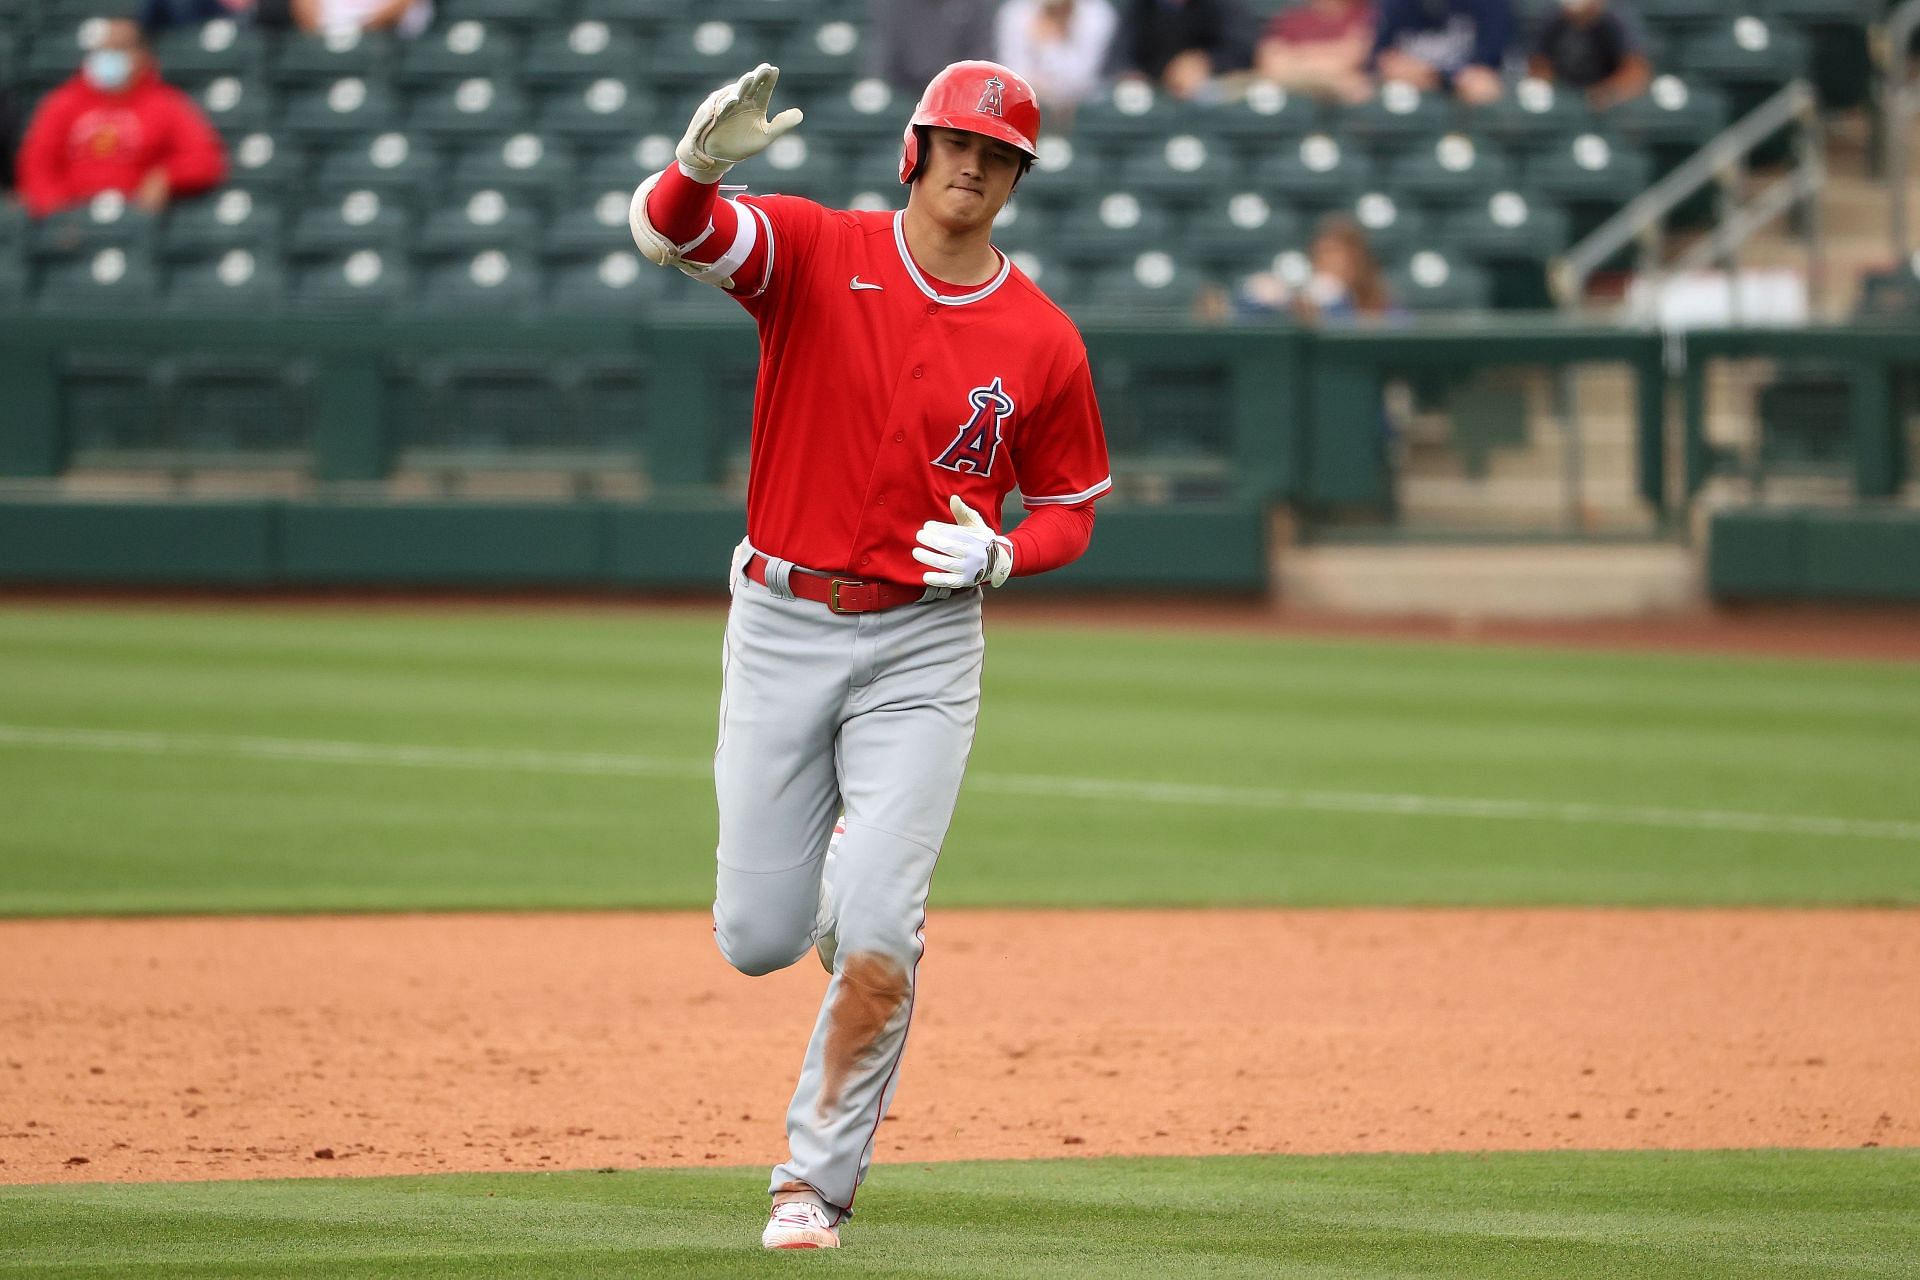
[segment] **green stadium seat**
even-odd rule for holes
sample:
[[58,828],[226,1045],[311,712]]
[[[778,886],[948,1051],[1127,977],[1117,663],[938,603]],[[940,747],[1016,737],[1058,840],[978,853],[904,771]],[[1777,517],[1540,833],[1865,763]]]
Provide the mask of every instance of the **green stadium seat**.
[[1324,114],[1318,102],[1304,95],[1293,94],[1267,81],[1255,81],[1241,98],[1215,107],[1201,117],[1207,129],[1252,160],[1272,153],[1323,127]]
[[1164,249],[1149,249],[1122,267],[1108,267],[1091,275],[1079,302],[1086,311],[1104,311],[1132,319],[1186,320],[1190,316],[1204,280]]
[[557,314],[577,314],[640,317],[660,306],[671,292],[672,277],[679,273],[651,264],[630,248],[610,250],[597,257],[563,262],[551,270],[547,301],[549,310]]
[[556,7],[551,0],[457,0],[457,17],[523,29],[551,21]]
[[1510,165],[1502,154],[1464,134],[1445,134],[1430,147],[1400,155],[1387,166],[1386,185],[1397,193],[1422,205],[1463,205],[1483,197],[1485,193],[1511,185]]
[[374,190],[357,190],[301,211],[294,220],[289,240],[289,253],[303,257],[346,256],[363,249],[390,255],[403,251],[412,225],[404,208],[395,201],[384,199]]
[[1057,254],[1039,249],[1023,249],[1009,252],[1009,256],[1017,267],[1056,304],[1064,307],[1077,300],[1079,293],[1079,282],[1074,272]]
[[1072,140],[1099,148],[1115,149],[1134,147],[1187,130],[1193,112],[1183,104],[1166,95],[1158,94],[1144,81],[1128,80],[1116,84],[1109,92],[1082,103],[1075,113]]
[[229,188],[203,198],[178,204],[167,215],[165,230],[165,255],[170,259],[202,259],[216,257],[230,249],[243,248],[266,254],[277,253],[285,231],[284,210],[276,203],[243,188]]
[[30,292],[30,274],[22,246],[15,243],[0,243],[0,306],[17,307],[26,301]]
[[578,188],[595,193],[624,187],[630,194],[643,179],[673,162],[674,139],[660,134],[647,136],[632,145],[584,153],[579,168]]
[[799,196],[824,203],[845,200],[855,186],[863,186],[838,153],[811,144],[800,132],[790,132],[774,141],[755,161],[755,167],[740,176],[755,195],[778,191],[785,196]]
[[269,93],[257,78],[244,79],[234,75],[222,75],[206,83],[196,95],[197,101],[210,122],[224,137],[231,138],[271,127],[274,122],[274,107]]
[[59,83],[76,73],[86,52],[99,40],[103,27],[99,20],[90,16],[73,24],[44,27],[31,44],[19,70],[29,90],[38,91]]
[[1464,109],[1463,124],[1473,132],[1516,149],[1535,149],[1556,145],[1565,139],[1594,128],[1593,115],[1580,92],[1540,79],[1528,77],[1514,85],[1511,91],[1495,102]]
[[1516,260],[1543,263],[1569,246],[1571,226],[1564,210],[1515,190],[1499,190],[1472,206],[1452,211],[1444,220],[1443,239],[1455,250],[1481,262]]
[[686,0],[579,0],[577,16],[581,19],[631,24],[652,28],[684,18],[688,7]]
[[1055,226],[1058,230],[1057,253],[1068,261],[1097,267],[1129,259],[1150,249],[1165,248],[1174,243],[1174,223],[1170,216],[1150,199],[1129,191],[1113,191],[1064,207]]
[[1329,132],[1362,148],[1378,152],[1404,151],[1430,145],[1437,137],[1460,127],[1456,106],[1449,98],[1424,94],[1405,83],[1385,83],[1373,98],[1364,103],[1341,106],[1330,114]]
[[1808,36],[1811,47],[1811,75],[1824,107],[1830,110],[1864,105],[1873,94],[1878,72],[1870,39],[1881,18],[1881,0],[1759,0],[1758,9],[1769,21],[1797,29]]
[[400,206],[418,208],[441,183],[446,168],[438,148],[397,129],[369,137],[359,137],[335,143],[319,156],[312,183],[314,195],[335,200],[354,190],[369,190]]
[[632,189],[625,187],[613,187],[595,193],[575,195],[548,224],[543,243],[543,252],[550,258],[597,259],[609,252],[631,247],[632,241],[628,218]]
[[684,98],[700,97],[752,69],[771,52],[761,38],[746,28],[714,19],[695,23],[676,24],[647,45],[645,67],[648,78]]
[[1279,193],[1295,205],[1323,209],[1345,205],[1374,183],[1374,166],[1365,154],[1342,144],[1329,134],[1311,134],[1253,165],[1248,185],[1257,190]]
[[1197,203],[1216,193],[1233,180],[1240,168],[1219,140],[1212,140],[1190,133],[1182,133],[1147,144],[1123,160],[1118,180],[1123,187],[1180,203]]
[[699,9],[702,15],[759,30],[785,31],[807,23],[815,23],[849,15],[834,13],[830,4],[822,0],[702,0]]
[[443,257],[472,255],[488,249],[527,251],[539,243],[543,220],[531,202],[507,192],[489,189],[477,192],[431,211],[421,228],[415,246],[420,254]]
[[343,310],[376,312],[390,310],[407,302],[411,291],[411,279],[402,256],[366,247],[329,255],[305,264],[296,274],[292,299],[303,309],[332,311]]
[[489,247],[461,260],[433,264],[427,269],[420,302],[423,309],[437,313],[462,314],[532,311],[541,301],[546,289],[543,272],[534,256]]
[[96,18],[138,18],[144,7],[142,0],[40,0],[36,6],[29,0],[29,7],[37,8],[41,23],[65,26]]
[[366,32],[338,29],[313,36],[290,36],[282,40],[272,63],[272,77],[277,84],[290,88],[324,86],[344,78],[358,78],[369,81],[385,83],[390,73],[395,53],[396,39],[388,32]]
[[[896,151],[868,149],[847,155],[821,152],[817,165],[830,179],[813,198],[825,197],[827,202],[842,205],[857,195],[870,194],[889,207],[899,207],[904,204],[905,192],[898,180],[898,155]],[[770,181],[762,185],[769,190],[781,190]]]
[[1627,142],[1646,147],[1693,151],[1719,133],[1729,122],[1728,105],[1723,94],[1707,85],[1691,84],[1671,74],[1656,77],[1645,94],[1612,107],[1600,117],[1605,127]]
[[45,310],[69,311],[121,310],[137,312],[150,306],[159,296],[159,277],[150,259],[144,253],[113,245],[47,265],[44,271],[37,302]]
[[535,86],[582,86],[600,79],[624,80],[632,76],[643,58],[643,45],[631,30],[614,27],[603,21],[591,20],[565,25],[556,25],[539,30],[528,46],[521,68],[521,82]]
[[408,117],[408,126],[411,131],[448,140],[510,134],[526,127],[530,114],[527,101],[512,84],[480,78],[474,78],[436,88],[417,100]]
[[1305,245],[1305,230],[1298,215],[1288,207],[1274,203],[1267,195],[1249,190],[1231,191],[1228,195],[1217,195],[1189,220],[1179,240],[1180,248],[1203,266],[1227,276],[1260,269],[1280,251]]
[[247,134],[234,141],[230,150],[229,183],[259,190],[286,190],[301,185],[306,175],[306,157],[297,140],[289,135],[262,130]]
[[1488,307],[1491,297],[1490,282],[1485,272],[1472,264],[1432,249],[1415,251],[1404,263],[1388,271],[1389,288],[1395,304],[1413,311],[1473,310]]
[[1376,257],[1385,260],[1404,256],[1432,244],[1434,237],[1422,213],[1386,191],[1376,190],[1360,195],[1347,211],[1365,232],[1370,246]]
[[24,248],[32,224],[23,206],[12,201],[0,200],[0,252]]
[[500,189],[541,204],[562,201],[574,185],[576,168],[571,150],[552,139],[528,131],[500,140],[492,140],[457,153],[448,182],[456,190]]
[[1626,146],[1597,132],[1577,136],[1563,147],[1531,157],[1524,166],[1525,184],[1556,200],[1617,208],[1649,185],[1652,178],[1652,163],[1644,151]]
[[1057,238],[1053,229],[1057,215],[1045,206],[1035,206],[1017,198],[1004,205],[993,226],[992,244],[1008,254],[1029,250],[1050,250]]
[[520,55],[519,41],[507,32],[471,19],[461,18],[403,43],[395,64],[394,77],[403,86],[429,86],[478,78],[510,83],[517,73]]
[[1635,0],[1634,10],[1646,23],[1657,28],[1678,29],[1706,26],[1724,18],[1728,10],[1725,0]]
[[171,272],[166,299],[171,309],[191,311],[206,310],[239,311],[256,314],[278,309],[284,304],[287,285],[278,259],[252,247],[234,247],[217,256],[200,258],[176,265]]
[[257,81],[265,65],[266,41],[260,30],[226,19],[216,19],[197,26],[177,27],[159,33],[154,39],[154,53],[163,74],[169,82],[185,85],[202,84],[217,77],[234,76]]
[[86,204],[65,209],[38,220],[33,226],[30,247],[35,256],[43,258],[65,258],[91,255],[103,248],[117,247],[142,258],[152,250],[158,227],[157,219],[136,209],[120,192],[109,191],[99,194]]
[[[1043,133],[1037,144],[1038,153],[1035,165],[1017,187],[1018,197],[1029,202],[1057,206],[1078,202],[1092,184],[1111,181],[1113,169],[1105,153],[1077,137],[1073,139]],[[897,180],[897,152],[888,152],[895,163]]]
[[348,76],[325,85],[301,90],[289,96],[282,124],[283,130],[307,141],[332,139],[383,132],[398,127],[400,116],[399,107],[390,91],[381,83]]
[[582,84],[570,85],[546,95],[539,109],[538,126],[541,132],[587,144],[631,138],[667,124],[652,93],[634,82],[612,77],[605,77]]
[[[866,60],[864,33],[861,26],[840,17],[796,28],[779,45],[776,61],[781,70],[780,88],[805,95],[815,89],[834,89],[857,79]],[[752,0],[761,7],[778,7],[792,4],[794,0]]]
[[849,149],[879,145],[898,146],[905,116],[913,104],[903,100],[882,79],[856,79],[845,92],[815,94],[806,106],[806,120],[802,128],[806,135],[825,144]]
[[1811,62],[1808,38],[1788,25],[1744,13],[1683,39],[1678,50],[1678,67],[1690,78],[1706,79],[1729,85],[1751,86],[1757,90],[1770,90],[1807,71]]

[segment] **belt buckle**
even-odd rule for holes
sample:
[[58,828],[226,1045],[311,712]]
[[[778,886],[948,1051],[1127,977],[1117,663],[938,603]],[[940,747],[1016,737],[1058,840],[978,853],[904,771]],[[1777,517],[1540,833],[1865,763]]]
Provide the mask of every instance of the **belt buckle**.
[[853,587],[864,584],[856,580],[835,578],[830,580],[829,606],[830,612],[837,614],[851,614],[859,611],[843,608],[840,601],[840,593],[843,586]]

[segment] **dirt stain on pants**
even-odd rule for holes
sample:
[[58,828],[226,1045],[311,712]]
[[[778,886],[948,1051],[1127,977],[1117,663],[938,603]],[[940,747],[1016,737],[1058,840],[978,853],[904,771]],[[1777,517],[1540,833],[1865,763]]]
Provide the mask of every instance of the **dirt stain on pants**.
[[843,956],[838,975],[838,988],[829,1013],[819,1111],[824,1116],[836,1108],[854,1071],[870,1054],[909,995],[908,973],[890,956],[870,952]]

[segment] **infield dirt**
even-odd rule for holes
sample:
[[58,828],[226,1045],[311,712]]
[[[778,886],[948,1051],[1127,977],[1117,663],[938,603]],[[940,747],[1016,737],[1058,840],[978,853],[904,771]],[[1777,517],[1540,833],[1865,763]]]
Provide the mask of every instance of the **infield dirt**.
[[[882,1162],[1063,1155],[1881,1145],[1920,1145],[1920,1026],[1910,979],[1920,968],[1920,911],[1272,911],[934,913],[902,1088],[875,1157]],[[0,932],[0,1183],[107,1181],[756,1163],[781,1153],[783,1107],[826,978],[810,960],[765,980],[737,976],[716,955],[704,915],[678,913],[10,921]]]

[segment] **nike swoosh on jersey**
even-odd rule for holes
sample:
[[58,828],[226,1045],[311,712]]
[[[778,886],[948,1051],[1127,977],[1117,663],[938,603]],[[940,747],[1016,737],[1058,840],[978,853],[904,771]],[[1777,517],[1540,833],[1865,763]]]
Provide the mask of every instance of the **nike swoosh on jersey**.
[[849,286],[850,290],[857,291],[868,290],[883,291],[884,286],[877,283],[862,282],[857,274],[850,280]]

